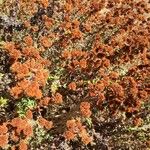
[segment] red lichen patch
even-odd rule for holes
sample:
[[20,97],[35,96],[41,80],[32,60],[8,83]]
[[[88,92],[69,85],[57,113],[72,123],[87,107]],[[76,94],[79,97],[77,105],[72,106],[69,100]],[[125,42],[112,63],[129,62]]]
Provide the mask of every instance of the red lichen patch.
[[81,102],[80,107],[81,114],[85,117],[90,117],[92,113],[90,110],[90,103],[86,102]]
[[40,125],[40,126],[44,127],[48,130],[50,130],[53,126],[53,122],[51,121],[49,121],[42,117],[41,116],[38,120],[38,121]]
[[69,89],[75,91],[76,91],[76,89],[77,87],[75,82],[71,82],[68,86]]
[[6,146],[7,146],[8,142],[8,135],[4,134],[6,135],[0,135],[0,147],[3,148]]

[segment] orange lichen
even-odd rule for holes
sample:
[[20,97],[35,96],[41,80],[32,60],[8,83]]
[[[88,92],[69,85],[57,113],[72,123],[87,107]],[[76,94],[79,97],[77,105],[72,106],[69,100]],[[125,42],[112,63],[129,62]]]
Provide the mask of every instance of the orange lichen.
[[72,4],[70,3],[65,3],[65,6],[64,7],[67,12],[70,12],[72,9]]
[[40,89],[39,88],[39,84],[36,82],[30,82],[32,83],[28,86],[27,90],[26,88],[24,92],[27,94],[25,95],[28,95],[30,97],[35,97],[36,99],[40,99],[42,97],[42,93]]
[[16,148],[17,147],[13,146],[12,145],[11,150],[16,150]]
[[9,53],[10,57],[11,58],[15,61],[18,60],[21,56],[21,52],[19,50],[15,49],[14,49]]
[[[81,114],[84,121],[86,117],[93,117],[92,108],[97,107],[102,111],[107,107],[109,112],[113,115],[123,111],[127,114],[134,114],[135,119],[133,121],[134,125],[139,126],[142,124],[142,119],[136,116],[136,113],[140,111],[142,105],[149,97],[150,88],[148,83],[149,71],[149,60],[150,56],[149,51],[150,44],[149,31],[149,19],[147,15],[149,9],[145,0],[141,2],[129,0],[125,1],[117,0],[112,1],[98,0],[85,1],[79,0],[70,0],[53,2],[49,0],[20,0],[17,4],[19,9],[15,13],[21,24],[16,24],[7,28],[7,19],[5,21],[4,25],[6,28],[2,29],[4,44],[1,41],[3,57],[2,55],[2,64],[4,64],[4,72],[11,73],[11,87],[9,88],[10,96],[9,102],[14,99],[20,100],[22,97],[33,98],[37,100],[38,108],[34,110],[37,115],[37,111],[41,112],[41,108],[47,109],[47,106],[55,104],[63,104],[68,106],[63,112],[71,109],[68,114],[70,118]],[[19,140],[28,138],[33,135],[33,130],[30,121],[34,121],[32,110],[28,110],[24,119],[18,118],[13,118],[10,122],[10,126],[5,124],[0,125],[0,136],[4,136],[0,140],[0,145],[7,143],[9,138],[14,141],[10,145],[16,144],[15,147],[17,148]],[[93,141],[85,128],[82,124],[80,119],[71,119],[66,122],[67,129],[64,135],[67,140],[72,140],[79,137],[83,143],[87,145]],[[54,79],[47,81],[50,72],[58,78],[61,84],[56,93],[49,88]],[[52,122],[37,116],[40,125],[48,130],[52,128]],[[13,1],[6,0],[6,12],[11,13],[9,7],[15,4]],[[65,109],[65,106],[56,106],[56,109],[60,108]],[[19,149],[28,149],[25,145]],[[63,72],[56,71],[60,69],[63,69]],[[64,115],[59,115],[61,120]],[[89,102],[82,102],[83,99]],[[6,59],[9,55],[9,60]]]
[[74,130],[76,126],[76,120],[74,119],[70,120],[69,119],[66,123],[66,125],[69,130],[74,132]]
[[39,52],[35,47],[31,46],[27,47],[26,47],[22,49],[22,51],[23,55],[27,57],[40,58]]
[[12,72],[16,73],[16,75],[18,79],[25,78],[23,77],[28,76],[29,72],[29,69],[27,65],[26,64],[22,64],[18,62],[15,62],[11,67]]
[[10,125],[15,128],[17,129],[15,130],[17,134],[18,135],[19,135],[23,132],[26,138],[31,137],[33,134],[33,129],[31,125],[28,121],[27,119],[22,119],[18,117],[18,118],[11,119],[13,120],[10,122]]
[[59,104],[61,104],[63,102],[63,98],[61,94],[57,92],[54,96],[53,99],[54,103]]
[[14,42],[6,42],[4,45],[4,49],[5,49],[9,52],[11,52],[14,48],[15,50],[15,46],[16,47]]
[[2,134],[6,134],[8,130],[8,129],[5,123],[4,122],[1,126],[0,124],[0,136]]
[[12,131],[12,135],[10,136],[11,138],[14,142],[18,142],[19,138],[15,133],[16,132]]
[[82,142],[86,145],[92,142],[93,138],[92,140],[92,136],[91,138],[85,129],[81,131],[79,135],[81,138]]
[[32,46],[33,45],[33,41],[31,36],[29,35],[27,36],[25,36],[23,40],[24,40],[25,44],[28,46]]
[[49,103],[51,99],[50,97],[45,97],[41,99],[39,103],[40,106],[48,106]]
[[23,90],[27,89],[30,83],[30,81],[26,79],[25,79],[21,80],[21,81],[17,83],[17,86],[21,88]]
[[81,39],[82,35],[82,33],[79,29],[75,28],[77,29],[73,29],[72,32],[72,38],[75,39]]
[[70,131],[66,131],[64,134],[65,138],[68,140],[73,140],[75,138],[76,134],[74,134],[74,133]]
[[64,50],[62,53],[62,57],[68,59],[72,58],[71,57],[71,52],[68,50]]
[[79,63],[80,67],[84,69],[87,68],[87,61],[85,59],[81,59]]
[[46,8],[48,7],[49,3],[49,1],[47,0],[38,0],[39,3],[42,4],[43,7]]
[[33,134],[33,130],[32,126],[28,123],[23,130],[24,135],[27,137],[31,137]]
[[116,79],[120,76],[119,75],[118,73],[113,71],[113,72],[110,73],[110,78],[115,79]]
[[135,118],[134,121],[133,119],[134,125],[139,126],[141,126],[143,122],[143,119],[139,118]]
[[41,36],[40,38],[40,42],[42,45],[43,46],[46,48],[48,48],[52,46],[52,41],[51,43],[50,39],[45,36]]
[[87,145],[88,144],[92,142],[92,139],[87,132],[85,128],[82,124],[80,120],[81,119],[71,119],[73,120],[68,120],[66,124],[67,128],[66,132],[64,133],[64,137],[68,140],[73,140],[78,134],[80,138],[81,137],[82,142]]
[[32,119],[33,117],[32,111],[31,110],[27,110],[26,115],[26,116],[28,119]]
[[71,82],[68,86],[69,89],[75,91],[77,87],[75,82]]
[[19,96],[23,91],[21,87],[17,86],[14,87],[13,86],[10,90],[10,93],[13,97],[17,99]]
[[41,116],[38,120],[38,121],[40,125],[40,126],[44,127],[48,130],[50,130],[53,126],[53,122],[51,121],[49,121],[42,117]]
[[24,26],[27,28],[29,28],[31,25],[29,21],[24,21]]
[[109,86],[113,89],[113,90],[117,96],[122,97],[124,96],[124,90],[122,86],[117,83],[114,83]]
[[82,56],[84,52],[81,50],[76,49],[78,50],[73,50],[72,49],[71,54],[73,58],[76,57],[81,57]]
[[19,143],[19,150],[27,150],[28,148],[28,147],[25,141],[23,140],[22,139]]
[[3,148],[6,146],[7,146],[8,142],[8,135],[4,134],[6,135],[0,135],[0,147]]
[[42,17],[45,23],[46,28],[50,29],[53,24],[53,19],[48,17],[45,15]]
[[18,60],[21,56],[21,52],[19,50],[18,51],[14,42],[7,42],[4,44],[4,48],[9,54],[10,58],[14,60],[14,61]]
[[148,93],[145,91],[139,91],[139,95],[141,99],[142,98],[144,100],[148,98]]
[[86,102],[81,102],[80,107],[81,114],[85,117],[90,117],[92,113],[91,114],[90,107],[90,103]]
[[34,78],[35,82],[38,82],[40,86],[45,86],[47,79],[49,75],[49,72],[48,71],[43,69],[44,70],[38,70],[36,73],[36,74]]

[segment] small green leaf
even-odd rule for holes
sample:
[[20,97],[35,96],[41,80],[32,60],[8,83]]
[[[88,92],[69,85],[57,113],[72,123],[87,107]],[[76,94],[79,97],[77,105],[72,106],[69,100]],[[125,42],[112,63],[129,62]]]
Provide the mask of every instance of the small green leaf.
[[0,107],[5,107],[7,105],[8,99],[6,99],[2,97],[0,97]]
[[92,119],[90,118],[86,118],[86,122],[91,129],[92,126]]

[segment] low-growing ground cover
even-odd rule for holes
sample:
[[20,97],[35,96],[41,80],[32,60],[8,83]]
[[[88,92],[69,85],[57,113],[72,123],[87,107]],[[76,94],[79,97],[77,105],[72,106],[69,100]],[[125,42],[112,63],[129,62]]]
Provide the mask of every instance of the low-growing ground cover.
[[150,4],[149,0],[31,0],[0,0],[0,149],[5,150],[92,150],[149,150],[150,146],[150,62]]

